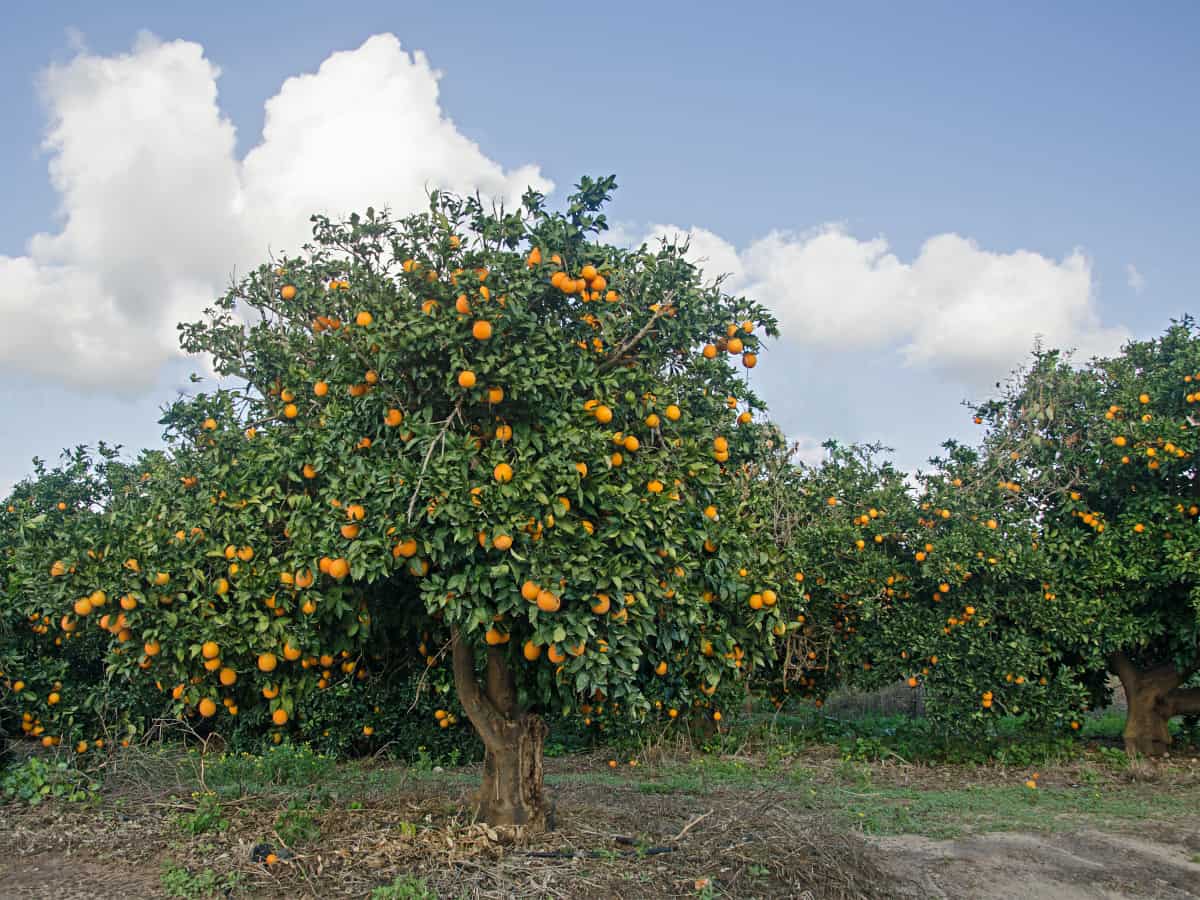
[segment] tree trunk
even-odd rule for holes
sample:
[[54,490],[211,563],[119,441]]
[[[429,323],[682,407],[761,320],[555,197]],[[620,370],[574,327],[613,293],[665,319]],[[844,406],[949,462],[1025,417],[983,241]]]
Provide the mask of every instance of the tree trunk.
[[550,807],[544,793],[543,748],[548,729],[541,717],[520,709],[513,675],[501,646],[488,646],[485,687],[481,690],[476,674],[472,652],[456,631],[453,638],[453,664],[457,692],[464,709],[485,745],[484,771],[480,790],[475,798],[478,818],[494,826],[521,826],[528,830],[540,831],[546,828]]
[[1127,755],[1161,756],[1167,753],[1171,742],[1169,723],[1173,716],[1200,710],[1200,689],[1186,689],[1179,686],[1191,673],[1180,673],[1172,664],[1140,672],[1124,654],[1113,654],[1109,660],[1111,667],[1120,679],[1126,694],[1127,706],[1127,718],[1124,732],[1125,746]]
[[506,739],[498,744],[487,744],[481,788],[477,796],[479,818],[490,824],[522,826],[538,832],[546,827],[547,806],[543,790],[543,747],[548,728],[539,716],[526,714],[506,726]]

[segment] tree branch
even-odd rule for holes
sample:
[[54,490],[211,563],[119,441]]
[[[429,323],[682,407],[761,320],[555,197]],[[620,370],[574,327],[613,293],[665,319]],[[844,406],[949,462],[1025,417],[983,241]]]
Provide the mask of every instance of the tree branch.
[[517,693],[513,673],[508,664],[503,648],[499,646],[489,646],[487,650],[486,683],[486,696],[496,710],[506,718],[513,719],[517,710]]
[[1107,659],[1109,668],[1118,676],[1127,693],[1132,690],[1137,681],[1138,673],[1130,660],[1121,652],[1110,653]]
[[1200,688],[1175,688],[1166,695],[1165,701],[1171,711],[1171,715],[1191,715],[1200,714]]
[[437,445],[443,439],[453,420],[461,411],[463,401],[460,397],[452,411],[446,419],[440,432],[431,440],[423,461],[409,504],[406,519],[410,524],[413,520],[413,513],[423,479],[434,449]]
[[671,301],[673,295],[669,291],[653,315],[641,329],[633,336],[620,345],[599,367],[599,372],[603,373],[616,366],[624,355],[638,344],[652,329],[655,323],[672,308]]
[[453,672],[457,694],[468,717],[486,744],[494,744],[500,741],[502,734],[503,718],[481,690],[475,674],[473,653],[460,634],[456,626],[452,631],[452,648]]

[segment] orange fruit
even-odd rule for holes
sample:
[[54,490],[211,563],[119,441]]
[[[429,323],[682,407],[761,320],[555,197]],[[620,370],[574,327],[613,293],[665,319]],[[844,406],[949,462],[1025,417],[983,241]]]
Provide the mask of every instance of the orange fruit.
[[343,580],[349,573],[349,566],[348,561],[344,558],[339,558],[334,560],[330,563],[330,567],[329,575],[337,580]]
[[217,658],[220,652],[219,645],[213,641],[208,641],[203,643],[201,650],[202,655],[204,659],[209,660]]
[[561,606],[561,599],[550,591],[542,590],[538,594],[536,600],[538,609],[548,613],[557,612]]
[[367,327],[371,325],[373,321],[373,317],[371,313],[367,311],[360,311],[356,316],[355,321],[356,325],[363,327]]
[[220,669],[218,678],[221,684],[225,686],[232,686],[237,680],[237,673],[232,669],[228,667],[225,667]]
[[203,698],[198,705],[198,710],[201,716],[207,718],[213,716],[216,712],[217,708],[215,702],[208,698]]
[[294,299],[297,293],[297,289],[294,285],[288,284],[281,287],[280,295],[283,300],[288,301]]
[[281,708],[275,710],[272,714],[272,720],[275,725],[280,726],[286,724],[289,718],[288,712]]
[[476,377],[474,372],[467,370],[463,370],[459,375],[457,381],[459,386],[464,389],[469,389],[475,386],[476,381]]
[[472,327],[472,336],[479,341],[486,341],[492,336],[493,330],[491,324],[486,320],[477,320]]
[[263,672],[269,672],[274,671],[277,666],[278,660],[274,653],[266,652],[259,655],[257,662],[259,670]]
[[607,424],[611,422],[613,418],[613,411],[608,407],[603,405],[599,405],[594,409],[593,414],[599,423],[603,424]]
[[536,601],[541,590],[538,585],[531,581],[527,580],[521,585],[521,594],[524,599],[531,602]]
[[506,463],[500,463],[494,469],[493,476],[496,481],[503,483],[511,481],[514,473],[512,467]]
[[534,661],[541,657],[542,648],[530,640],[525,642],[522,649],[524,658],[528,661]]

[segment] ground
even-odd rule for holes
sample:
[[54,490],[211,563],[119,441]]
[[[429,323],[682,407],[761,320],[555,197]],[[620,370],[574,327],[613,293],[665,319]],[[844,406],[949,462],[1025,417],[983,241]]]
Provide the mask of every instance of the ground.
[[[470,822],[461,803],[479,776],[473,766],[451,770],[368,761],[340,763],[287,747],[261,757],[188,753],[170,749],[127,751],[106,761],[103,788],[82,801],[0,806],[0,895],[6,898],[275,897],[477,898],[504,897],[618,898],[727,897],[898,898],[1184,898],[1200,897],[1200,761],[1187,757],[1134,765],[1108,750],[1086,752],[1036,771],[1002,766],[915,765],[896,759],[857,761],[836,747],[772,748],[713,755],[661,744],[611,768],[608,755],[573,755],[547,760],[547,783],[556,803],[555,830],[536,838],[515,837]],[[282,858],[269,865],[261,860],[270,851]]]

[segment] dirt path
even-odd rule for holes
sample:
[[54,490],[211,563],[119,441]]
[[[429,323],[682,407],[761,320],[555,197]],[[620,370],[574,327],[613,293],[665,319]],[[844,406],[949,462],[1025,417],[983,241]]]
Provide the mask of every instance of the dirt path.
[[1164,900],[1189,900],[1200,897],[1200,863],[1193,861],[1200,849],[1200,834],[1192,834],[1184,844],[1090,830],[1048,834],[988,833],[945,842],[912,835],[874,839],[871,844],[883,852],[878,862],[888,873],[919,884],[929,897],[956,900],[1115,900],[1119,898],[1157,898]]

